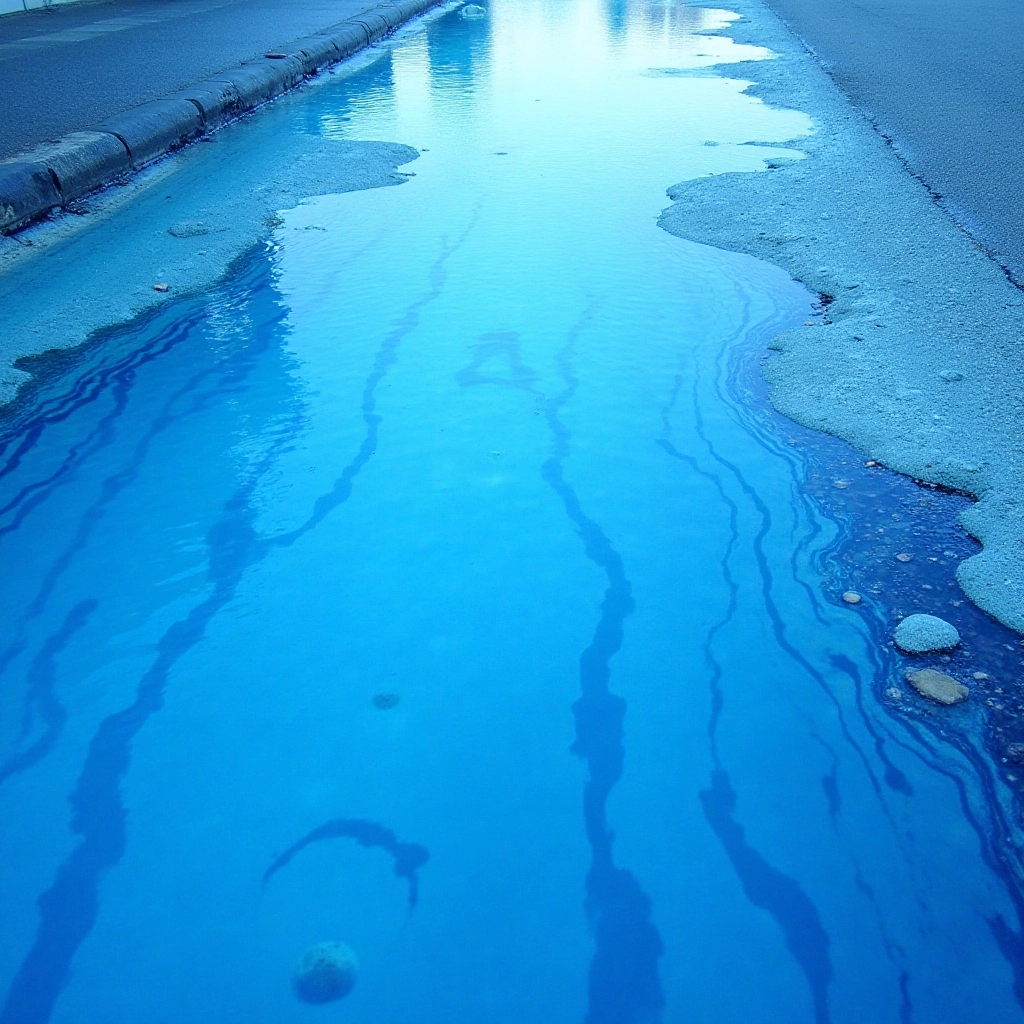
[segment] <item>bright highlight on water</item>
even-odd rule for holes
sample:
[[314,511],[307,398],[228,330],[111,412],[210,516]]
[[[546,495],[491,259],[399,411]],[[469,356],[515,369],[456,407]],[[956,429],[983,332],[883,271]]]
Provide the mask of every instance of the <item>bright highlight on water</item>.
[[673,238],[655,224],[670,184],[707,174],[762,171],[767,161],[797,160],[807,117],[760,104],[721,65],[771,54],[727,39],[730,14],[672,4],[493,0],[467,17],[456,8],[407,33],[358,69],[311,89],[279,132],[405,143],[422,150],[401,186],[319,197],[282,211],[272,244],[243,259],[221,286],[110,335],[39,386],[2,427],[0,465],[1,632],[0,865],[2,1024],[349,1020],[385,1024],[781,1022],[1010,1022],[1024,1020],[1024,906],[1010,796],[982,755],[885,702],[896,656],[881,644],[870,601],[831,604],[820,590],[823,558],[842,530],[803,491],[805,465],[756,387],[758,364],[772,335],[821,315],[813,297],[771,265]]

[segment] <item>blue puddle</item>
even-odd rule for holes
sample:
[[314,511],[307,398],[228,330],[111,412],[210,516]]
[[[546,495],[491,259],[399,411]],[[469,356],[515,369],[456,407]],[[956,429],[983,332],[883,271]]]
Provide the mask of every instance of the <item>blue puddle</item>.
[[[0,548],[4,557],[0,777],[3,1024],[341,1020],[427,1022],[918,1021],[1024,1020],[1016,777],[1004,757],[1018,709],[1006,681],[1021,663],[1016,639],[961,600],[950,574],[973,545],[953,525],[960,498],[924,490],[781,418],[767,405],[757,367],[770,337],[814,315],[813,298],[774,267],[670,237],[654,225],[667,186],[685,176],[757,169],[798,154],[766,144],[807,131],[802,114],[769,110],[705,67],[759,55],[707,31],[725,26],[723,14],[661,4],[495,3],[481,20],[448,13],[355,72],[313,88],[275,131],[409,142],[424,151],[402,187],[316,198],[283,213],[272,243],[241,261],[218,290],[176,302],[47,368],[4,420],[0,437]],[[889,638],[893,617],[924,602],[955,620],[966,640],[946,668],[986,674],[965,707],[933,709],[909,693]],[[353,992],[327,1009],[296,1000],[290,975],[308,948],[337,940],[353,948],[361,964]],[[838,596],[852,586],[866,597],[853,609]]]

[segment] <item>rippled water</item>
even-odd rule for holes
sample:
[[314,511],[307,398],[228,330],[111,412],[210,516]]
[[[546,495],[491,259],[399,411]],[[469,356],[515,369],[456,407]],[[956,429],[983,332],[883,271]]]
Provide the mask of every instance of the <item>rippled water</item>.
[[[805,463],[753,386],[767,339],[815,314],[810,296],[774,267],[670,237],[654,224],[668,185],[699,174],[750,170],[799,153],[770,146],[810,130],[802,113],[768,109],[708,66],[769,55],[702,32],[727,26],[728,15],[668,4],[493,0],[482,19],[451,12],[405,35],[356,72],[310,91],[279,131],[407,142],[423,150],[402,187],[322,197],[284,212],[272,246],[251,255],[220,288],[110,336],[46,379],[7,421],[1,438],[0,815],[2,1024],[188,1024],[330,1020],[472,1024],[507,1022],[1006,1022],[1021,1020],[1020,876],[1010,795],[974,744],[943,735],[970,736],[974,710],[904,713],[881,698],[896,670],[872,606],[838,607],[821,592],[822,557],[843,530],[805,492]],[[361,962],[353,993],[330,1007],[305,1006],[291,990],[292,971],[311,945],[345,941]]]

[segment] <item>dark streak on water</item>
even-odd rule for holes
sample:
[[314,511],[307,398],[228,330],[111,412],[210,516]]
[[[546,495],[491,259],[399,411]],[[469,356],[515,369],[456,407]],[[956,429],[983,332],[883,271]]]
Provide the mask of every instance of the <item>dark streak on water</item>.
[[835,826],[838,822],[842,805],[841,795],[838,783],[838,759],[836,758],[833,762],[828,773],[822,777],[821,784],[826,797],[830,818]]
[[[363,392],[362,407],[367,429],[364,441],[329,493],[318,499],[309,518],[298,529],[269,540],[258,538],[253,525],[257,513],[253,501],[258,484],[291,442],[300,422],[298,418],[276,437],[248,476],[225,505],[220,516],[207,533],[208,573],[212,587],[210,595],[166,631],[157,644],[157,658],[140,681],[132,704],[102,721],[90,745],[81,775],[70,798],[73,830],[83,839],[57,871],[53,884],[39,898],[40,923],[33,945],[15,975],[0,1014],[0,1024],[46,1024],[66,980],[75,952],[93,927],[99,908],[99,885],[103,875],[121,859],[126,843],[125,810],[121,801],[120,784],[130,764],[133,740],[152,715],[161,710],[170,673],[175,664],[204,637],[207,625],[233,597],[245,572],[264,558],[273,547],[291,544],[318,524],[350,495],[353,480],[375,451],[380,419],[375,410],[375,389],[395,359],[400,341],[416,326],[420,309],[439,294],[444,282],[444,264],[461,240],[453,246],[445,245],[431,272],[430,287],[424,296],[414,302],[382,342]],[[277,338],[284,329],[285,311],[277,308],[256,331]]]
[[[92,739],[79,779],[70,797],[73,830],[82,840],[60,867],[52,884],[39,898],[40,922],[34,943],[14,977],[0,1017],[3,1024],[46,1024],[64,984],[76,950],[92,929],[99,909],[99,885],[104,874],[120,860],[126,845],[126,817],[119,786],[129,766],[134,738],[152,715],[161,709],[169,674],[176,663],[201,640],[211,619],[230,601],[244,572],[259,558],[260,545],[253,528],[255,513],[251,500],[262,475],[271,467],[285,440],[290,440],[287,434],[272,444],[252,474],[243,482],[207,533],[208,571],[213,591],[182,619],[174,623],[157,642],[157,658],[139,682],[134,701],[129,706],[104,718]],[[276,335],[285,315],[280,309],[256,330]]]
[[[571,433],[560,418],[560,410],[574,395],[578,384],[571,365],[577,339],[589,318],[586,314],[569,334],[555,361],[564,386],[556,397],[547,398],[534,387],[538,375],[522,363],[517,333],[501,332],[482,336],[469,365],[456,376],[462,386],[487,383],[516,388],[535,396],[552,436],[552,453],[542,466],[542,477],[557,495],[584,546],[587,557],[605,574],[607,585],[591,644],[581,653],[579,673],[581,695],[572,707],[577,734],[571,750],[586,761],[589,775],[584,792],[584,823],[593,858],[586,879],[586,904],[595,937],[595,953],[590,967],[586,1024],[655,1024],[661,1017],[665,1002],[658,970],[664,944],[651,920],[652,903],[631,872],[615,865],[613,853],[614,834],[607,821],[607,799],[623,773],[625,751],[623,742],[626,701],[610,691],[610,662],[621,646],[624,619],[634,610],[631,588],[621,558],[599,526],[585,514],[577,494],[563,475],[563,462],[570,452]],[[493,360],[505,365],[505,372],[482,372]]]
[[711,788],[701,792],[700,797],[706,818],[722,844],[750,902],[771,914],[782,929],[787,947],[803,971],[809,983],[813,1001],[815,1024],[827,1024],[830,1020],[828,1005],[828,986],[832,976],[828,935],[813,904],[796,881],[773,867],[746,842],[743,828],[734,819],[736,796],[725,770],[718,768],[713,771]]
[[267,883],[272,876],[291,861],[296,854],[313,843],[335,838],[352,838],[360,845],[369,848],[380,848],[391,854],[394,861],[394,872],[397,877],[406,879],[408,884],[408,901],[411,909],[418,903],[419,885],[418,870],[429,861],[429,851],[419,844],[400,842],[393,831],[376,822],[360,819],[349,819],[341,818],[332,820],[312,830],[289,847],[274,860],[263,876],[263,885]]
[[[695,456],[680,451],[671,440],[671,414],[676,405],[682,385],[682,375],[677,375],[662,415],[663,431],[657,442],[664,451],[713,484],[729,514],[730,535],[719,565],[730,597],[724,614],[709,630],[702,649],[708,667],[711,708],[707,730],[714,767],[710,788],[699,793],[704,814],[727,854],[748,900],[774,917],[789,950],[807,979],[817,1024],[829,1024],[828,987],[833,975],[829,951],[830,941],[816,908],[798,882],[776,869],[746,841],[744,830],[735,820],[736,795],[720,757],[717,744],[717,728],[724,706],[723,671],[714,650],[716,635],[730,624],[737,610],[739,590],[731,569],[731,560],[739,542],[738,506],[728,493],[719,474],[704,468]],[[762,594],[779,646],[827,688],[827,684],[785,639],[771,593],[772,579],[762,544],[772,522],[766,506],[733,464],[718,455],[704,431],[699,402],[699,376],[695,375],[692,396],[695,430],[709,456],[719,465],[728,469],[761,516],[762,526],[754,541],[754,552],[762,580]],[[839,796],[837,786],[829,802],[833,815],[838,814]],[[826,742],[815,736],[832,757],[834,771],[839,758]],[[844,733],[852,746],[857,747],[843,723]]]
[[[46,640],[29,669],[26,696],[26,712],[31,709],[43,721],[43,732],[32,742],[0,763],[0,785],[13,775],[23,772],[46,756],[56,744],[67,718],[67,711],[56,693],[57,658],[77,632],[85,626],[98,605],[96,599],[87,599],[78,603],[70,610],[60,628]],[[23,740],[31,728],[32,718],[26,713],[23,730]]]
[[[977,837],[984,861],[1003,882],[1015,909],[1016,929],[999,914],[987,922],[1013,974],[1015,999],[1024,1009],[1024,866],[1018,841],[1024,781],[1024,752],[1017,756],[1010,743],[1024,743],[1024,669],[1024,640],[966,600],[955,579],[955,565],[980,549],[956,521],[970,499],[865,463],[866,459],[841,440],[795,424],[775,411],[768,400],[765,380],[750,354],[732,360],[728,374],[729,391],[740,400],[732,406],[749,430],[789,460],[800,499],[840,527],[838,536],[816,559],[825,593],[834,604],[847,608],[840,596],[852,588],[866,597],[853,614],[861,614],[875,644],[868,652],[876,671],[868,687],[841,657],[831,662],[854,681],[858,710],[886,767],[885,780],[891,788],[905,791],[905,779],[883,755],[883,738],[864,701],[871,699],[887,710],[892,724],[888,737],[955,785],[965,817]],[[920,658],[905,656],[894,647],[890,633],[901,617],[914,611],[929,611],[954,621],[964,640],[954,653]],[[903,688],[905,668],[930,665],[960,677],[973,689],[968,706],[941,709],[910,693],[891,700],[889,690]],[[984,803],[980,807],[971,800],[964,780],[944,762],[945,747],[952,747],[968,762]],[[901,975],[901,1021],[913,1019],[908,974]],[[1014,788],[1014,821],[1001,798],[999,773]],[[913,555],[909,563],[894,558],[899,552]],[[900,741],[896,732],[904,732],[913,742]],[[989,678],[974,679],[973,672],[982,671]]]

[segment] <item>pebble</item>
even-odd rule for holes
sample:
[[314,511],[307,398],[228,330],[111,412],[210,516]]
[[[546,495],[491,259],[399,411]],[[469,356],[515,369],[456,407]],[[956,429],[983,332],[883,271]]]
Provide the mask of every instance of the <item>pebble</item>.
[[901,621],[894,631],[894,638],[898,647],[907,653],[918,654],[949,650],[960,644],[960,636],[955,626],[939,617],[927,614],[916,613],[909,616]]
[[877,466],[878,464],[876,460],[868,460],[864,463],[865,467],[871,468]]
[[845,489],[849,486],[849,482],[844,480],[839,479],[832,482],[832,487],[839,489]]
[[970,692],[968,688],[949,675],[932,669],[921,669],[919,670],[909,670],[904,674],[907,680],[923,697],[943,705],[951,705],[959,703],[967,699]]
[[913,559],[913,555],[909,553],[900,553],[895,556],[897,560],[903,563],[910,563]]
[[888,698],[894,701],[899,701],[902,699],[903,695],[902,691],[896,687],[890,687],[885,691]]
[[1008,744],[1006,750],[1006,754],[1008,758],[1019,763],[1024,763],[1024,743],[1016,742]]
[[381,692],[373,695],[372,702],[375,707],[381,710],[388,710],[397,706],[400,701],[400,697],[397,693],[391,692]]
[[303,957],[293,977],[293,990],[300,1001],[311,1004],[323,1004],[335,1001],[347,995],[355,985],[358,963],[354,953],[346,944],[339,942],[322,942],[310,948]]
[[859,604],[862,600],[862,596],[858,593],[853,591],[848,591],[843,593],[842,600],[847,603],[853,605]]
[[989,674],[982,671],[976,671],[972,674],[974,679],[980,681],[990,679],[991,677]]
[[170,286],[165,283],[157,283],[153,285],[153,289],[158,292],[165,293],[170,290]]

